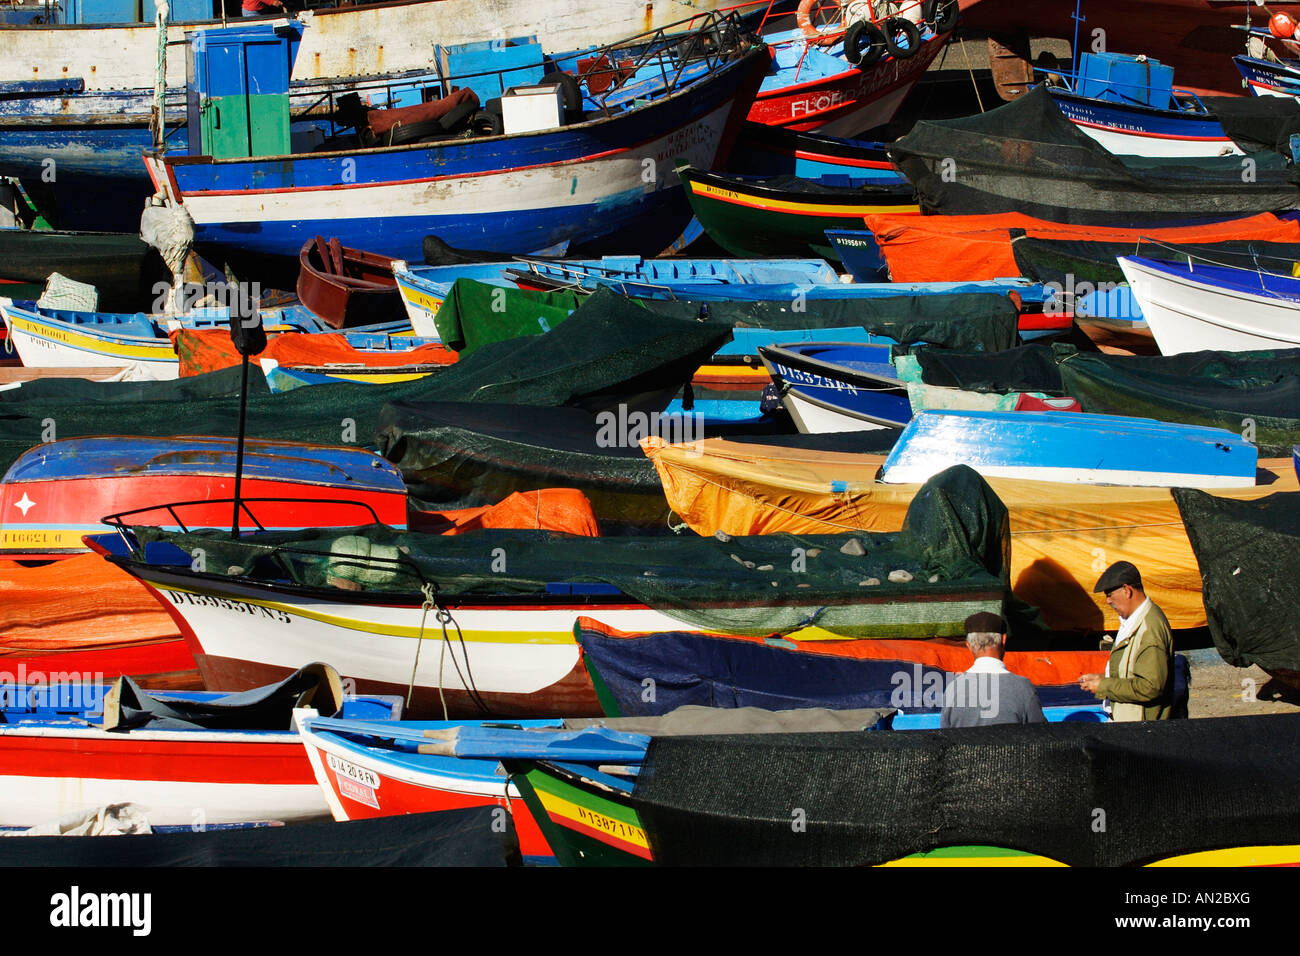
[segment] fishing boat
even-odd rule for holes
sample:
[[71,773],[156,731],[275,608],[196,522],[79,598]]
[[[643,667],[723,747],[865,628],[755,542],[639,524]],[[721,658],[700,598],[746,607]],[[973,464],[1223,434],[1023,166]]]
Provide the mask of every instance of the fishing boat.
[[[205,680],[214,686],[247,687],[292,668],[291,658],[308,647],[331,660],[363,692],[402,693],[413,716],[596,715],[600,709],[572,633],[573,620],[592,612],[621,630],[676,630],[687,624],[728,633],[837,634],[842,637],[943,636],[959,633],[966,615],[1000,606],[1003,582],[968,559],[960,579],[921,569],[923,558],[890,537],[852,544],[844,536],[790,540],[777,536],[730,540],[660,537],[574,538],[543,533],[495,530],[451,537],[397,533],[377,525],[349,534],[327,531],[252,535],[234,541],[125,525],[120,517],[118,533],[88,537],[88,544],[153,589],[186,635]],[[205,549],[207,570],[196,570],[190,549]],[[961,495],[985,495],[981,487],[964,484]],[[947,507],[946,503],[922,501],[918,508]],[[806,558],[790,561],[793,547],[801,548]],[[421,655],[426,638],[439,647]],[[257,558],[280,555],[272,564]]]
[[[623,633],[590,616],[579,617],[575,632],[607,716],[614,717],[660,716],[687,705],[721,708],[759,707],[766,710],[898,708],[912,715],[938,711],[946,675],[968,669],[972,656],[964,645],[934,641],[795,641],[787,638],[705,634],[697,632]],[[1078,688],[1077,677],[1105,669],[1104,651],[1028,651],[1008,653],[1003,661],[1012,672],[1031,680],[1044,707],[1095,705],[1095,698]],[[654,694],[644,694],[643,678],[654,674]]]
[[[510,250],[535,249],[578,238],[593,246],[621,244],[658,252],[680,235],[690,216],[671,162],[681,155],[705,167],[725,162],[746,109],[771,55],[742,30],[737,18],[706,15],[688,32],[647,34],[620,45],[549,57],[549,86],[540,44],[482,45],[465,78],[450,74],[428,91],[433,98],[450,96],[453,83],[474,96],[457,115],[468,123],[478,103],[498,97],[510,123],[487,116],[484,134],[447,138],[454,126],[406,124],[402,144],[279,155],[171,156],[152,151],[144,158],[156,187],[187,210],[196,224],[196,244],[257,255],[296,255],[307,236],[336,234],[344,244],[410,260],[421,257],[424,237],[432,233],[457,247]],[[520,55],[536,62],[519,77],[534,93],[500,94],[520,68]],[[610,83],[608,63],[627,61],[617,80]],[[373,128],[375,110],[364,116]],[[487,86],[473,80],[487,73]]]
[[[471,723],[446,721],[404,721],[387,729],[371,721],[316,717],[302,713],[297,727],[318,783],[336,821],[362,820],[414,813],[442,812],[473,807],[499,807],[511,816],[525,864],[554,863],[554,856],[514,785],[499,772],[499,758],[460,758],[451,753],[434,753],[441,738]],[[519,728],[563,728],[563,721],[556,719],[517,720]]]
[[1300,280],[1288,274],[1218,264],[1213,258],[1191,257],[1166,261],[1137,256],[1123,256],[1117,260],[1142,310],[1142,314],[1162,354],[1169,355],[1206,350],[1241,351],[1294,348],[1300,345]]
[[1217,118],[1193,92],[1173,88],[1174,69],[1146,56],[1105,52],[1080,54],[1075,74],[1053,74],[1060,84],[1049,82],[1046,87],[1062,114],[1111,153],[1152,157],[1183,157],[1243,155],[1241,148],[1227,135]]
[[837,255],[825,237],[827,228],[858,228],[867,214],[918,212],[914,190],[907,184],[887,184],[838,176],[807,180],[794,177],[745,177],[711,172],[688,165],[677,167],[695,215],[709,236],[732,255],[741,257],[800,256],[810,255],[834,259]]
[[1300,96],[1300,65],[1296,59],[1298,51],[1295,42],[1295,21],[1284,13],[1272,17],[1267,28],[1244,26],[1236,27],[1246,33],[1246,53],[1233,56],[1233,61],[1241,75],[1244,84],[1254,96],[1267,96],[1289,98]]
[[299,254],[300,270],[296,289],[300,302],[331,328],[338,329],[383,323],[402,319],[404,311],[393,274],[393,260],[388,257],[344,247],[333,237],[327,243],[320,235],[305,242]]
[[[1249,167],[1238,156],[1151,159],[1113,155],[1063,116],[1046,88],[1039,86],[1003,106],[971,118],[918,122],[909,134],[890,145],[890,158],[916,189],[921,208],[949,215],[1017,213],[1066,224],[1138,227],[1294,210],[1300,202],[1300,190],[1290,181],[1287,163],[1277,152],[1254,152]],[[1071,175],[1062,177],[1062,168],[1071,169]]]
[[151,824],[192,826],[263,821],[297,822],[326,817],[329,812],[291,720],[294,706],[346,717],[392,720],[402,716],[400,699],[346,696],[337,674],[324,664],[301,668],[276,686],[236,695],[203,691],[147,695],[126,678],[111,686],[61,682],[31,686],[5,685],[6,698],[0,730],[0,771],[7,784],[0,799],[0,826],[31,826],[94,807],[130,802],[146,806]]
[[[0,73],[0,168],[22,176],[44,205],[56,209],[64,228],[133,228],[151,185],[140,159],[141,151],[156,145],[149,126],[158,69],[158,34],[154,24],[115,23],[0,26],[0,47],[7,51]],[[599,4],[561,0],[523,3],[511,0],[488,11],[472,0],[399,0],[387,4],[307,10],[297,19],[257,20],[252,25],[302,33],[288,76],[294,91],[294,137],[297,149],[314,149],[329,132],[328,108],[321,106],[331,95],[350,90],[379,104],[403,106],[422,102],[417,88],[435,79],[444,57],[456,58],[464,45],[506,36],[500,24],[510,23],[510,36],[534,36],[550,51],[613,42],[642,30],[655,30],[716,8],[717,1],[656,0],[651,9],[630,0]],[[200,153],[198,137],[191,143],[188,133],[199,126],[186,117],[187,56],[171,53],[166,60],[166,145],[171,153]],[[246,32],[251,22],[213,20],[211,8],[202,17],[184,0],[173,7],[166,31],[169,51],[185,50],[187,32]],[[394,78],[403,78],[406,87],[390,95]],[[267,58],[255,58],[257,70],[268,66]]]
[[[588,292],[635,294],[641,306],[693,320],[705,317],[740,329],[747,344],[778,344],[779,335],[755,342],[745,328],[794,333],[792,339],[802,338],[802,330],[853,327],[896,339],[894,332],[908,337],[923,323],[933,342],[971,335],[984,343],[974,348],[992,348],[992,339],[1008,335],[1014,341],[1015,329],[1039,318],[1052,295],[1047,288],[1017,278],[968,283],[900,284],[896,283],[854,284],[832,281],[835,271],[823,260],[643,260],[636,257],[608,257],[602,260],[546,260],[464,267],[408,267],[398,262],[394,270],[413,328],[422,336],[441,335],[446,346],[463,352],[490,341],[545,332],[563,322],[589,298]],[[965,326],[942,319],[960,314],[971,320]]]
[[1240,488],[1255,486],[1258,453],[1255,445],[1226,430],[1165,423],[1144,419],[1059,412],[1033,413],[958,411],[930,411],[916,414],[881,467],[880,479],[892,483],[922,482],[953,464],[964,463],[986,476],[1076,483],[1163,487]]
[[[33,448],[13,463],[0,484],[0,558],[51,559],[85,552],[82,536],[103,531],[102,516],[127,511],[146,511],[159,501],[188,503],[170,514],[162,508],[147,517],[162,526],[218,527],[232,524],[237,444],[231,438],[159,438],[108,436],[56,441]],[[240,521],[271,530],[318,526],[349,527],[377,520],[395,527],[406,526],[406,490],[399,470],[380,457],[363,449],[249,439],[243,450]]]
[[906,385],[898,377],[890,361],[890,347],[823,342],[758,348],[758,352],[768,370],[786,408],[802,433],[857,431],[906,425],[913,418]]
[[[648,749],[640,762],[628,758],[636,739],[621,739],[588,762],[565,759],[562,753],[502,761],[562,865],[1016,865],[1060,866],[1181,865],[1259,866],[1300,863],[1300,830],[1276,781],[1300,773],[1293,758],[1279,768],[1273,755],[1300,721],[1294,714],[1142,723],[1101,723],[1068,719],[1045,725],[865,733],[758,734],[741,737],[642,737]],[[1088,796],[1104,779],[1107,790],[1139,808],[1125,818],[1134,840],[1078,841],[1076,817],[1091,812]],[[1196,796],[1208,778],[1258,795],[1246,802],[1202,801]],[[1025,785],[1024,761],[1050,761],[1057,771]],[[737,789],[736,767],[763,767],[762,782]],[[992,786],[1001,794],[999,814],[985,813],[979,795]],[[1173,830],[1160,825],[1171,807],[1195,824]],[[897,781],[924,777],[928,786],[898,788]],[[881,826],[881,800],[889,805],[889,826]],[[479,738],[475,753],[492,745]],[[1137,797],[1157,793],[1155,804]]]
[[797,131],[817,131],[830,136],[853,136],[890,122],[915,84],[943,48],[958,20],[956,0],[914,0],[899,3],[821,4],[814,0],[801,0],[795,30],[760,29],[764,40],[773,49],[774,64],[749,111],[750,121]]
[[884,143],[841,138],[748,121],[742,127],[727,168],[728,172],[744,175],[772,177],[786,175],[807,178],[838,174],[864,179],[885,182],[900,182],[904,179],[892,166]]

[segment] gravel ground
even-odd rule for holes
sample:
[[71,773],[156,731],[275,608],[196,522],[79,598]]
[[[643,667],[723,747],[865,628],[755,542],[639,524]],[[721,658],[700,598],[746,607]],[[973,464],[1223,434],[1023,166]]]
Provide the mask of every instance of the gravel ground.
[[1189,705],[1189,717],[1213,717],[1300,712],[1300,694],[1270,679],[1269,675],[1257,666],[1238,668],[1225,663],[1214,649],[1205,649],[1185,652],[1191,666],[1191,681]]

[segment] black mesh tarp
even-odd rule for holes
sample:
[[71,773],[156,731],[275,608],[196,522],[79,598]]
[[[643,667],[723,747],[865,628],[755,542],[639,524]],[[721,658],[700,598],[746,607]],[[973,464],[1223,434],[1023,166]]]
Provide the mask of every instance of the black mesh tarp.
[[[573,316],[548,334],[485,345],[465,360],[421,380],[391,385],[319,385],[272,396],[261,375],[251,375],[247,434],[257,438],[372,446],[381,409],[386,402],[480,401],[545,406],[572,405],[595,410],[625,404],[632,408],[664,407],[671,396],[731,334],[726,326],[655,315],[615,293],[603,291],[593,294]],[[49,379],[26,383],[20,388],[0,391],[0,461],[5,469],[26,449],[56,438],[126,433],[142,435],[235,435],[238,427],[240,369],[236,368],[170,382],[110,383]]]
[[1053,350],[1045,346],[1028,345],[993,353],[973,353],[933,348],[923,348],[915,351],[925,384],[985,392],[1036,391],[1061,395],[1062,383]]
[[[706,303],[710,320],[731,326],[791,330],[843,327],[861,327],[872,333],[889,336],[906,345],[923,342],[950,348],[977,351],[990,351],[1012,347],[1018,340],[1018,309],[1005,294],[989,293],[964,293],[949,295],[901,295],[867,299],[805,299],[797,304],[790,297],[777,301],[739,301]],[[654,309],[659,313],[685,319],[698,317],[703,304],[690,302],[655,302]]]
[[1270,672],[1283,670],[1300,673],[1300,517],[1300,493],[1279,493],[1254,501],[1225,500],[1193,489],[1173,489],[1174,494],[1202,575],[1202,594],[1211,633],[1220,655],[1230,664],[1241,667],[1257,664]]
[[[385,406],[380,416],[379,451],[400,468],[411,495],[427,508],[461,508],[497,503],[514,492],[556,487],[581,489],[590,501],[603,533],[648,532],[652,527],[667,530],[669,507],[654,466],[637,445],[604,442],[598,418],[583,410],[480,403],[394,403]],[[668,420],[658,432],[671,441],[675,430],[685,439],[683,419]]]
[[1012,725],[955,730],[797,735],[653,738],[630,802],[644,826],[656,862],[666,865],[871,865],[942,847],[983,845],[1031,852],[1073,865],[1133,865],[1187,852],[1226,847],[1288,844],[1300,841],[1300,817],[1293,795],[1300,782],[1300,714],[1139,723]]
[[1241,156],[1148,160],[1114,156],[1064,118],[1047,91],[1038,86],[1016,100],[982,114],[951,120],[918,122],[910,133],[888,147],[892,162],[915,186],[924,210],[949,214],[1021,213],[1054,222],[1138,226],[1149,223],[1215,219],[1296,208],[1300,195],[1280,154],[1259,153],[1249,157],[1250,165],[1244,168]]
[[1293,97],[1248,96],[1201,97],[1201,101],[1220,123],[1228,137],[1248,152],[1271,151],[1290,157],[1289,140],[1291,134],[1300,133],[1300,107]]
[[1020,231],[1019,237],[1013,234],[1012,251],[1021,274],[1036,281],[1058,283],[1064,288],[1077,288],[1082,281],[1094,284],[1102,282],[1121,284],[1126,280],[1116,260],[1120,256],[1140,256],[1157,259],[1172,260],[1191,255],[1197,261],[1290,274],[1300,258],[1300,244],[1251,241],[1235,241],[1197,245],[1174,245],[1151,241],[1135,240],[1122,243],[1028,237]]
[[216,867],[433,867],[502,866],[520,863],[517,837],[510,814],[501,815],[495,807],[482,807],[383,817],[379,819],[234,829],[211,828],[201,832],[174,832],[106,837],[28,836],[0,840],[0,866],[11,867]]

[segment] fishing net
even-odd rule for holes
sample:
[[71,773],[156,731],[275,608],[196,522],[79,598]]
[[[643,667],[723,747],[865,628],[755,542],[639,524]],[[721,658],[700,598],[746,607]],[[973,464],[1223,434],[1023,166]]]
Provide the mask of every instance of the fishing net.
[[1173,495],[1182,516],[1201,573],[1204,603],[1210,628],[1218,653],[1230,664],[1243,668],[1255,663],[1270,671],[1283,670],[1300,672],[1300,606],[1295,569],[1300,558],[1300,493],[1279,493],[1254,501],[1228,500],[1190,489],[1173,489]]
[[1280,154],[1260,153],[1249,157],[1250,167],[1243,167],[1242,157],[1200,157],[1184,161],[1167,158],[1151,160],[1113,155],[1065,119],[1044,87],[1036,87],[1010,103],[976,116],[942,121],[923,121],[888,148],[893,163],[916,187],[923,209],[946,214],[966,214],[1018,212],[1055,222],[1136,226],[1159,222],[1229,217],[1296,208],[1300,195]]
[[1300,783],[1300,749],[1294,746],[1300,714],[1111,724],[1011,725],[940,731],[653,738],[630,802],[644,827],[656,862],[665,865],[758,866],[871,865],[946,847],[993,847],[1030,852],[1076,866],[1135,865],[1178,854],[1225,847],[1290,845],[1300,839],[1300,815],[1295,814],[1293,792]]

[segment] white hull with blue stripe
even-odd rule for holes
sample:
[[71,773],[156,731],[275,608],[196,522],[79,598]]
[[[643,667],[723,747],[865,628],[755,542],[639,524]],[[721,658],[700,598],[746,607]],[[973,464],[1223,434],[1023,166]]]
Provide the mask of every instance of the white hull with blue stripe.
[[1208,350],[1223,351],[1245,351],[1300,347],[1300,278],[1180,260],[1167,262],[1137,257],[1120,257],[1118,261],[1162,355]]
[[1070,483],[1160,487],[1230,488],[1255,486],[1258,455],[1255,446],[1227,430],[1115,416],[1056,412],[931,411],[918,413],[906,428],[881,468],[881,480],[891,483],[922,483],[950,466],[964,463],[984,476]]

